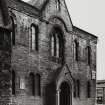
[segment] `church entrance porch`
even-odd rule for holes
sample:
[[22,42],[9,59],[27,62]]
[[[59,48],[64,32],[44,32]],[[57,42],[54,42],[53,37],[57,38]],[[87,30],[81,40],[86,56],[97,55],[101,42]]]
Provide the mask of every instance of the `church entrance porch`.
[[57,105],[72,105],[72,96],[71,92],[72,94],[71,88],[67,82],[62,82],[64,83],[61,83],[59,90],[57,92]]
[[68,84],[69,83],[63,82],[61,85],[60,90],[61,88],[60,97],[60,105],[70,105],[70,88]]

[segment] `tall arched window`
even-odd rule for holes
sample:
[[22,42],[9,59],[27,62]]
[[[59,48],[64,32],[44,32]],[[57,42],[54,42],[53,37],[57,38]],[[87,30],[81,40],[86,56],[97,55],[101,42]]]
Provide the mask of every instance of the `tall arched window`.
[[80,80],[78,79],[79,80],[75,80],[74,89],[74,95],[75,99],[77,96],[79,99],[80,95]]
[[33,24],[31,26],[31,50],[33,50],[34,52],[34,50],[38,51],[38,26],[37,26]]
[[64,55],[64,43],[62,31],[59,27],[54,27],[52,32],[51,35],[51,55],[52,57],[61,58],[63,61]]
[[77,85],[77,97],[80,97],[80,81],[78,80],[76,81]]
[[30,73],[29,77],[29,81],[31,94],[32,95],[34,96],[35,94],[35,77],[34,73]]
[[41,94],[41,89],[40,84],[41,86],[40,81],[40,76],[41,75],[37,74],[35,76],[35,96],[40,96]]
[[61,8],[60,5],[60,0],[56,0],[57,11],[58,10],[59,12]]
[[76,94],[77,90],[76,80],[74,80],[74,85],[73,92],[75,99],[77,96],[77,92]]
[[87,83],[87,97],[90,98],[91,96],[91,84],[89,80]]
[[89,46],[87,46],[87,61],[90,66],[91,63],[91,47]]
[[57,36],[56,41],[56,55],[59,59],[60,55],[60,40],[59,35],[58,37],[56,33],[56,38]]
[[53,35],[51,38],[51,53],[53,57],[55,55],[55,51],[54,53],[55,49],[54,51],[55,47],[55,37]]
[[79,44],[77,40],[73,41],[75,42],[75,60],[78,61],[79,53]]
[[16,79],[15,75],[15,71],[13,70],[12,70],[12,94],[15,95],[15,77]]
[[11,37],[12,45],[15,45],[15,33],[16,35],[15,30],[15,24],[14,19],[11,15],[12,27],[12,33]]

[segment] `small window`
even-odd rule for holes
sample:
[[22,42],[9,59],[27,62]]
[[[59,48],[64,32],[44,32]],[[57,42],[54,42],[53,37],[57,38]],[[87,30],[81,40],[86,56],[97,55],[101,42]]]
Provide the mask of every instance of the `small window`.
[[38,26],[35,26],[33,23],[31,26],[31,50],[33,50],[34,52],[34,50],[38,51]]
[[91,47],[89,46],[87,46],[87,54],[88,52],[87,57],[87,61],[90,66],[91,62]]
[[78,61],[79,59],[78,60],[79,56],[79,44],[77,40],[73,41],[75,42],[75,60]]
[[41,75],[37,74],[35,76],[35,96],[40,96],[41,94],[41,93],[40,80],[40,76]]
[[0,47],[2,50],[2,46],[4,45],[5,38],[4,37],[4,31],[1,31],[0,29]]
[[16,71],[12,70],[12,94],[15,95],[15,72]]
[[35,27],[33,25],[31,29],[32,29],[32,44],[31,42],[32,46],[32,50],[35,50],[35,39],[36,41],[35,36]]
[[75,98],[76,98],[76,80],[74,83],[74,89],[73,93]]
[[79,99],[80,95],[80,81],[78,80],[76,80],[74,86],[74,95],[75,99],[77,96]]
[[29,78],[30,89],[31,95],[33,95],[34,97],[35,93],[35,77],[34,73],[30,73]]
[[91,85],[89,81],[87,83],[87,97],[90,98],[91,96]]
[[20,78],[20,89],[25,89],[25,78],[21,77]]
[[11,15],[12,25],[12,32],[11,37],[12,45],[15,45],[15,33],[16,35],[15,30],[15,24],[14,19]]
[[77,97],[80,97],[80,82],[81,81],[77,80]]

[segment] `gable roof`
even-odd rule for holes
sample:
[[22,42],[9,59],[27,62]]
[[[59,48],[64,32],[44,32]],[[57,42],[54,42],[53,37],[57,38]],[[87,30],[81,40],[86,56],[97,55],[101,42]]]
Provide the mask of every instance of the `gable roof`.
[[90,33],[79,28],[75,26],[73,26],[73,32],[83,38],[91,40],[97,40],[93,42],[97,43],[97,41],[98,37]]
[[72,75],[70,70],[69,69],[68,65],[66,63],[64,66],[57,69],[56,70],[52,70],[49,75],[48,77],[51,83],[51,81],[57,81],[55,80],[59,77],[60,73],[63,73],[61,72],[65,71],[65,75],[69,75],[72,79],[73,82],[74,80],[74,79]]
[[8,6],[9,8],[13,8],[18,11],[26,14],[30,16],[35,16],[33,17],[38,16],[39,16],[39,11],[40,13],[39,9],[36,8],[36,7],[29,4],[21,0],[7,0],[8,2]]

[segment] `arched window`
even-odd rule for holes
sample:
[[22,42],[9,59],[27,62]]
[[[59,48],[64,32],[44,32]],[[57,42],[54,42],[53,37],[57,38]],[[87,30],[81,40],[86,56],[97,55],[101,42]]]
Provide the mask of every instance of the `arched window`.
[[12,94],[15,95],[15,72],[16,71],[12,70]]
[[51,55],[54,56],[55,56],[55,37],[53,35],[51,38]]
[[41,89],[40,84],[41,86],[40,81],[40,76],[41,75],[37,74],[35,76],[35,96],[40,96],[41,94]]
[[87,61],[90,66],[91,63],[91,47],[89,46],[87,46]]
[[91,96],[91,84],[88,80],[87,85],[87,97],[90,98]]
[[60,5],[60,0],[56,0],[57,11],[58,10],[59,12],[61,8]]
[[31,50],[33,50],[34,52],[34,50],[38,51],[38,26],[37,26],[33,24],[31,26]]
[[34,73],[30,73],[29,77],[29,81],[31,94],[32,95],[34,96],[35,94],[35,77]]
[[60,40],[59,35],[58,37],[56,33],[56,38],[57,36],[56,41],[56,55],[59,59],[60,55]]
[[15,24],[14,19],[11,15],[12,27],[12,36],[11,37],[12,45],[15,45],[15,33],[16,35],[15,30]]
[[74,86],[73,91],[74,97],[77,97],[77,93],[76,95],[77,90],[76,87],[77,89],[76,81],[74,81]]
[[74,89],[74,97],[80,97],[80,81],[79,80],[75,80]]
[[77,83],[77,97],[80,97],[80,81],[78,79],[76,83]]
[[64,55],[64,43],[62,31],[59,27],[54,27],[54,28],[51,34],[51,55],[52,57],[61,58],[63,59]]
[[79,53],[79,44],[77,40],[73,41],[75,42],[75,60],[78,61]]

